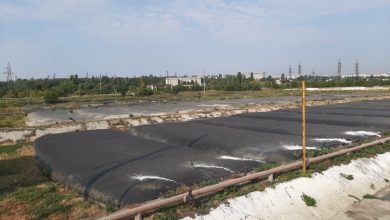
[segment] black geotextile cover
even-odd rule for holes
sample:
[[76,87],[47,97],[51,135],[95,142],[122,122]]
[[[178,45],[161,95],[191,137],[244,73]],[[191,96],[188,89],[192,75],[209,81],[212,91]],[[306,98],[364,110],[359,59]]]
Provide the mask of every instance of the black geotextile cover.
[[[229,175],[235,172],[248,170],[260,164],[254,161],[231,161],[219,159],[217,153],[198,150],[186,147],[160,143],[133,136],[127,133],[111,130],[94,130],[79,132],[48,135],[36,140],[35,145],[38,161],[43,170],[54,179],[100,202],[119,206],[124,204],[141,202],[155,198],[163,193],[183,185],[190,185],[200,181]],[[147,177],[152,176],[167,178],[167,180],[149,179],[137,181],[136,177]],[[205,164],[223,168],[206,168],[196,167],[196,164]]]
[[[284,162],[294,160],[300,151],[291,150],[301,145],[301,115],[298,109],[290,109],[270,112],[241,114],[229,117],[198,120],[188,122],[155,124],[133,127],[128,133],[111,130],[97,130],[47,135],[37,139],[35,145],[38,161],[43,170],[55,180],[75,189],[97,201],[117,206],[150,200],[184,185],[190,185],[206,180],[228,176],[234,173],[247,171],[264,162]],[[338,141],[320,142],[317,138],[341,138],[355,142],[361,140],[362,136],[352,136],[346,131],[382,131],[389,128],[389,119],[390,101],[376,101],[314,107],[308,107],[307,123],[308,147],[328,147],[341,145]]]

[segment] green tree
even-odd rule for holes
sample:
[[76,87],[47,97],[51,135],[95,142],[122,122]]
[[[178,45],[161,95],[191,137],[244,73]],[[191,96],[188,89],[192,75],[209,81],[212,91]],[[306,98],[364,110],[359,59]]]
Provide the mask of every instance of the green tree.
[[58,102],[59,97],[59,93],[57,91],[51,90],[46,90],[44,94],[44,99],[45,103],[49,104]]

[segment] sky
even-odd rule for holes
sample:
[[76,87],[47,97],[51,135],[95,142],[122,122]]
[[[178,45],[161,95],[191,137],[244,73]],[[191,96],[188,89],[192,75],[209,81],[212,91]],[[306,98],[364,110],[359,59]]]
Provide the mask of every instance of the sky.
[[297,74],[297,66],[300,61],[304,73],[310,73],[314,70],[317,74],[337,74],[337,61],[341,58],[343,74],[354,73],[354,64],[358,58],[361,73],[375,73],[390,72],[390,0],[212,0],[20,0],[0,0],[0,67],[5,67],[9,61],[18,78],[39,78],[56,73],[56,77],[66,77],[77,72],[81,77],[87,72],[91,75],[107,74],[111,76],[129,76],[150,74],[166,76],[166,72],[191,75],[201,74],[204,70],[207,74],[234,74],[238,72],[264,72],[277,75],[288,72],[288,66],[292,66],[293,74]]

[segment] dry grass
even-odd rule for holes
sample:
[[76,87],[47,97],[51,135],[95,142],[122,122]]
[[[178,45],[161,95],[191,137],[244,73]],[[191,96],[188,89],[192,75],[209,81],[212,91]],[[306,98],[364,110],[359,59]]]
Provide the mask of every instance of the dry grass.
[[25,123],[24,122],[26,114],[24,112],[20,107],[12,107],[8,108],[8,112],[5,108],[0,107],[0,128],[3,127],[25,127]]

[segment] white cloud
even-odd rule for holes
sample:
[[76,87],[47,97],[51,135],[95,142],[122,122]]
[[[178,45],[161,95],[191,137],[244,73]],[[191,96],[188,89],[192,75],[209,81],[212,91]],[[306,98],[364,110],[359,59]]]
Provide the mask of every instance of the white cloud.
[[195,1],[181,0],[169,1],[162,4],[155,2],[144,7],[122,7],[112,1],[104,0],[68,0],[64,1],[42,0],[31,0],[22,5],[6,3],[0,3],[0,17],[3,22],[15,20],[34,20],[38,22],[50,22],[71,23],[71,25],[80,26],[89,31],[96,31],[99,35],[109,37],[120,36],[127,38],[134,36],[156,37],[167,36],[183,32],[189,32],[199,29],[210,34],[216,34],[220,37],[236,34],[249,35],[262,35],[266,32],[278,31],[275,27],[283,28],[286,23],[297,25],[315,17],[371,8],[377,8],[390,3],[390,0],[379,0],[375,1],[365,0],[331,0],[323,1],[301,0],[289,1],[291,0],[239,1],[209,0],[199,0]]
[[159,14],[152,12],[141,13],[137,12],[134,12],[126,14],[106,15],[100,16],[91,21],[90,25],[87,30],[109,40],[110,38],[117,39],[121,39],[125,41],[132,40],[142,40],[144,37],[149,38],[157,38],[172,35],[178,32],[182,29],[181,22],[172,16],[168,14]]
[[72,20],[76,20],[88,16],[92,17],[98,15],[104,8],[109,6],[108,1],[106,0],[67,0],[63,1],[57,0],[31,0],[23,3],[18,2],[10,3],[0,3],[0,18],[4,21],[10,22],[15,21],[34,21],[38,22],[57,21],[65,20],[69,19]]
[[256,3],[242,2],[230,3],[220,0],[213,0],[211,1],[198,1],[194,4],[178,3],[180,4],[174,6],[172,12],[176,14],[176,16],[181,17],[205,28],[212,32],[227,31],[233,32],[238,31],[247,30],[251,28],[259,28],[265,21],[264,17],[266,13],[260,5]]

